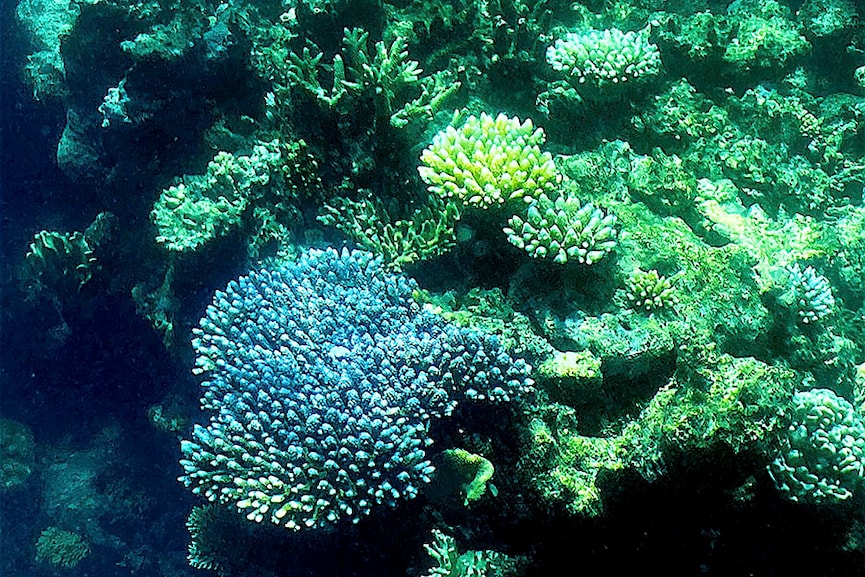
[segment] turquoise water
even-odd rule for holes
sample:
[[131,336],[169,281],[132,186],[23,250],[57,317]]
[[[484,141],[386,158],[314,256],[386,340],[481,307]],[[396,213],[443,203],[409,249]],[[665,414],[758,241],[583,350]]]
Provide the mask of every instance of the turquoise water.
[[562,572],[650,572],[684,575],[865,575],[865,207],[865,6],[855,0],[615,1],[229,0],[17,0],[2,11],[0,234],[0,571],[3,575],[532,576]]

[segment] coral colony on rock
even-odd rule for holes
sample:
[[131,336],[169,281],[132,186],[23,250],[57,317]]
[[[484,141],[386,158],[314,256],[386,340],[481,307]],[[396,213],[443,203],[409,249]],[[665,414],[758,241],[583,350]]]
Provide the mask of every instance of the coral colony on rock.
[[0,573],[5,575],[533,577],[602,566],[605,572],[735,576],[865,576],[865,4],[854,0],[18,0],[3,4],[0,127],[3,140],[0,318]]

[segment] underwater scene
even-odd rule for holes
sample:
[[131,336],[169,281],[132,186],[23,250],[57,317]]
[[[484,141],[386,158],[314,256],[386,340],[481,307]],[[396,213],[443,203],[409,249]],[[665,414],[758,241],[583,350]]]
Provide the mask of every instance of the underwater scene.
[[865,1],[853,0],[11,0],[2,3],[0,27],[0,193],[0,575],[7,577],[545,577],[561,575],[865,576]]

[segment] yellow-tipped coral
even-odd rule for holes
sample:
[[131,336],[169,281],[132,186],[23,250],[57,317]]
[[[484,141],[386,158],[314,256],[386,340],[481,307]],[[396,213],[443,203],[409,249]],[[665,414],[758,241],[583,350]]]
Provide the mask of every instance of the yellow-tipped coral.
[[421,177],[433,193],[447,199],[456,199],[464,205],[485,209],[514,201],[530,202],[541,194],[552,191],[556,186],[559,177],[551,154],[540,150],[546,139],[543,129],[534,127],[530,119],[521,122],[518,117],[510,118],[501,113],[495,118],[483,112],[479,118],[471,115],[460,128],[454,127],[460,115],[456,113],[452,124],[435,136],[432,144],[423,151],[421,158],[423,165],[418,168]]

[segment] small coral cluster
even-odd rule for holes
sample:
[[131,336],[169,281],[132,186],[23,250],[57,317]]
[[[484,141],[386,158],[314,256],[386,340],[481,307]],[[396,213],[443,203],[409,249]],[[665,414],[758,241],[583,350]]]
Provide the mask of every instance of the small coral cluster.
[[801,322],[806,325],[822,320],[833,312],[835,307],[835,300],[831,290],[831,286],[827,278],[817,273],[813,267],[808,266],[803,269],[796,263],[787,268],[789,275],[789,284],[793,305]]
[[573,261],[589,265],[598,261],[615,247],[618,232],[616,216],[608,213],[590,203],[581,203],[578,198],[558,196],[554,201],[542,193],[528,208],[524,215],[515,214],[510,218],[504,231],[511,243],[536,258],[548,258],[561,265]]
[[511,206],[508,224],[503,230],[510,243],[525,251],[534,258],[547,259],[559,264],[574,262],[589,265],[598,261],[617,246],[617,217],[590,203],[582,203],[578,198],[559,194],[556,189],[560,179],[550,153],[540,151],[545,137],[541,128],[535,130],[530,120],[521,123],[518,117],[509,118],[502,114],[495,118],[483,113],[479,119],[471,115],[460,128],[451,125],[437,135],[432,144],[422,153],[419,173],[431,192],[448,200],[455,199],[464,206],[486,209],[499,207],[513,200],[521,201]]
[[792,421],[782,445],[782,452],[771,464],[769,469],[779,491],[791,500],[815,503],[831,503],[849,499],[861,487],[865,470],[865,421],[849,402],[828,389],[815,389],[794,394]]
[[61,529],[54,526],[44,529],[36,543],[36,561],[55,567],[72,568],[78,565],[90,552],[90,545],[77,533]]
[[458,119],[456,115],[452,124],[435,136],[431,145],[424,150],[421,156],[422,165],[418,169],[421,177],[429,186],[430,191],[446,199],[454,199],[465,205],[484,209],[504,204],[514,200],[529,202],[541,194],[554,191],[558,177],[551,154],[540,150],[546,139],[543,130],[535,127],[530,119],[523,121],[500,114],[495,118],[483,112],[480,117],[470,116],[459,129],[454,126]]
[[208,165],[205,175],[187,177],[184,181],[163,190],[151,214],[158,231],[157,241],[163,244],[170,250],[179,252],[194,250],[210,240],[224,234],[239,223],[253,189],[267,185],[271,173],[281,164],[278,143],[258,144],[250,155],[236,155],[225,152],[218,153]]
[[662,309],[669,309],[674,306],[677,301],[676,291],[670,279],[660,274],[653,269],[648,271],[637,270],[631,277],[627,293],[628,300],[634,309],[650,312]]
[[569,32],[547,49],[546,56],[547,63],[556,71],[565,75],[569,81],[579,89],[580,85],[599,90],[609,89],[614,85],[631,83],[644,77],[656,75],[661,71],[660,53],[657,46],[648,41],[649,29],[625,32],[615,28],[603,30],[594,29],[578,32]]
[[208,500],[232,504],[254,521],[270,520],[294,530],[331,524],[341,519],[356,521],[376,506],[415,496],[434,470],[424,449],[431,443],[427,430],[431,420],[449,415],[461,399],[505,401],[531,388],[527,364],[510,359],[496,339],[454,326],[419,307],[411,298],[418,285],[404,277],[392,275],[370,253],[329,250],[307,252],[296,262],[278,270],[253,272],[218,292],[195,331],[196,372],[205,374],[203,407],[214,412],[207,426],[195,426],[192,440],[182,441],[183,482]]

